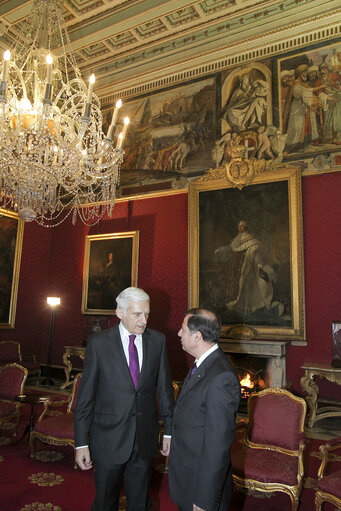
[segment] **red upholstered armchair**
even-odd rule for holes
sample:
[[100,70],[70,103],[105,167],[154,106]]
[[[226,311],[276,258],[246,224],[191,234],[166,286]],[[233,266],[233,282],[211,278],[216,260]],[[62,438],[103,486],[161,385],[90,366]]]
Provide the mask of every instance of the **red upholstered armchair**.
[[7,364],[0,367],[0,429],[6,424],[14,421],[13,425],[14,429],[14,435],[16,434],[16,430],[21,416],[21,403],[14,401],[15,397],[23,393],[25,382],[28,374],[27,369],[16,363]]
[[233,478],[236,488],[245,488],[262,492],[271,492],[280,491],[290,495],[292,511],[297,511],[303,482],[303,453],[305,446],[304,424],[306,413],[306,404],[303,399],[295,396],[287,390],[276,388],[269,388],[260,392],[251,394],[248,401],[248,420],[245,432],[244,447],[241,451],[232,452],[232,460]]
[[35,355],[22,355],[20,343],[13,341],[0,341],[0,366],[10,363],[14,362],[19,364],[26,368],[29,376],[33,376],[40,377],[40,366],[36,359]]
[[[68,445],[74,447],[74,414],[81,376],[81,372],[75,376],[71,397],[66,401],[48,401],[44,403],[44,410],[38,420],[33,430],[30,435],[30,441],[31,457],[35,458],[35,442],[37,438],[42,442],[54,445]],[[66,404],[67,406],[66,414],[65,412],[56,412],[57,408],[62,406],[65,408]]]
[[316,511],[322,511],[322,506],[324,502],[328,502],[333,505],[336,509],[341,510],[341,470],[333,472],[327,473],[332,458],[336,453],[341,454],[341,437],[330,439],[327,443],[320,446],[320,451],[322,456],[322,460],[318,472],[318,489],[315,496],[315,501]]

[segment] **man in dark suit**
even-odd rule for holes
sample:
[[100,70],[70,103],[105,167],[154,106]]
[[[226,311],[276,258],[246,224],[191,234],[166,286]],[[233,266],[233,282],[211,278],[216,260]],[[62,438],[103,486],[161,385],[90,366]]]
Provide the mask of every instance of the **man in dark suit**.
[[240,387],[237,375],[224,353],[218,346],[221,324],[215,313],[206,309],[192,309],[187,311],[181,328],[178,334],[184,350],[196,358],[195,364],[186,379],[175,405],[169,463],[169,481],[171,498],[179,507],[179,511],[227,511],[232,496],[232,475],[230,459],[230,447],[234,439],[236,416],[240,399]]
[[[157,398],[164,429],[162,452],[165,456],[169,455],[174,398],[164,335],[146,327],[150,309],[149,296],[141,289],[130,287],[121,292],[117,298],[116,314],[121,320],[119,325],[89,337],[84,366],[84,370],[79,390],[75,415],[75,432],[76,462],[82,470],[91,469],[94,460],[96,495],[91,511],[118,511],[120,490],[123,481],[127,502],[127,511],[146,511],[152,508],[148,494],[153,458],[156,454],[158,443],[158,425]],[[87,446],[90,433],[90,448]]]

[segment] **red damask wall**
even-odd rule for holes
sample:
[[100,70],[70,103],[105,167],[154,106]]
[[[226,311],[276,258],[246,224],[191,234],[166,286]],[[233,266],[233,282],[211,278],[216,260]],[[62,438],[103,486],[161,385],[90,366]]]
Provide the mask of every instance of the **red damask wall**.
[[[46,362],[50,315],[46,305],[46,295],[60,295],[63,303],[56,313],[53,363],[62,366],[63,345],[81,345],[84,337],[84,319],[81,313],[82,281],[85,236],[92,234],[140,230],[139,271],[139,285],[150,294],[152,307],[150,325],[166,333],[171,364],[174,378],[179,379],[185,375],[189,362],[181,348],[177,335],[187,304],[188,227],[187,194],[178,194],[169,196],[116,203],[111,219],[102,220],[97,226],[89,229],[78,220],[76,226],[72,226],[69,220],[55,229],[45,229],[34,224],[27,224],[25,228],[15,330],[0,331],[0,339],[14,339],[21,342],[25,353],[36,353],[42,362]],[[332,357],[331,324],[332,320],[341,320],[341,172],[305,177],[303,181],[303,204],[306,298],[307,347],[289,347],[287,362],[287,377],[294,389],[300,392],[301,364],[305,361],[330,362]],[[340,391],[334,385],[326,383],[321,388],[321,395],[341,399]]]

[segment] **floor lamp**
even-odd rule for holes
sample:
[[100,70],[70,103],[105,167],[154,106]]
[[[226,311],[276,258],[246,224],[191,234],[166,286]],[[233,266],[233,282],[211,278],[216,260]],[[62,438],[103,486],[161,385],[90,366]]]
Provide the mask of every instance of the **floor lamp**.
[[54,385],[54,383],[50,376],[51,371],[52,351],[53,344],[54,324],[55,310],[58,305],[60,305],[60,297],[47,297],[47,303],[51,309],[50,328],[50,332],[48,348],[48,352],[47,373],[45,379],[41,383],[41,385]]

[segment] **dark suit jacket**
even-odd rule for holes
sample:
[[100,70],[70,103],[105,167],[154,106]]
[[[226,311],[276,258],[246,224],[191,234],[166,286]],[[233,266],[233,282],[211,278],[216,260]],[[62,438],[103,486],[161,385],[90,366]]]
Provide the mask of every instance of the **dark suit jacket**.
[[90,433],[90,447],[93,460],[109,467],[115,464],[125,463],[131,454],[135,438],[141,456],[145,459],[150,459],[155,455],[158,445],[158,417],[156,397],[158,398],[160,412],[164,427],[164,434],[171,434],[174,397],[164,335],[148,328],[143,335],[143,361],[137,388],[135,389],[124,353],[118,326],[116,326],[90,337],[87,346],[83,373],[78,394],[75,415],[75,446],[89,445],[89,431]]
[[186,379],[175,405],[169,465],[169,481],[171,497],[176,504],[185,510],[192,509],[193,502],[206,511],[227,510],[231,498],[232,488],[232,476],[230,460],[230,447],[234,438],[236,415],[240,398],[240,387],[238,379],[231,365],[223,351],[219,348],[205,359],[190,379]]

